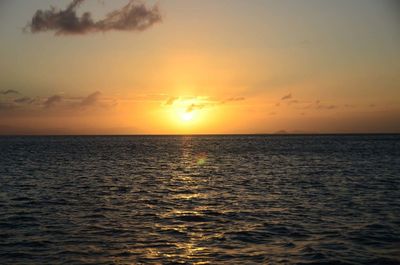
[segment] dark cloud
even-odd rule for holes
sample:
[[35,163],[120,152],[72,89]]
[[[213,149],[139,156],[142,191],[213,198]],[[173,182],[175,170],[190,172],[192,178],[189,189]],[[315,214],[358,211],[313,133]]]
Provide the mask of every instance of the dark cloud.
[[96,32],[104,32],[112,30],[127,31],[142,31],[161,21],[161,15],[157,5],[152,7],[148,7],[142,2],[138,0],[130,0],[127,5],[106,15],[106,17],[98,21],[93,21],[92,16],[90,12],[85,12],[80,16],[77,15],[76,10],[85,0],[74,0],[63,10],[59,10],[53,7],[48,10],[37,10],[31,21],[27,26],[27,30],[34,33],[49,31],[54,31],[56,35],[81,34]]
[[169,97],[165,103],[166,107],[167,106],[173,105],[175,101],[179,99],[179,97],[170,97],[170,99]]
[[292,97],[291,93],[290,93],[286,95],[281,98],[281,100],[285,100],[293,98]]
[[185,112],[191,112],[202,109],[207,108],[216,107],[214,106],[223,105],[232,102],[242,101],[246,99],[243,97],[232,97],[224,99],[219,98],[199,97],[179,97],[171,96],[164,101],[163,106],[171,106],[175,104],[176,104],[185,108]]
[[29,104],[31,103],[35,100],[28,97],[20,97],[22,98],[18,98],[14,100],[15,103],[22,104],[26,104],[24,103]]
[[197,110],[201,110],[199,109],[214,107],[218,105],[222,105],[231,102],[242,101],[246,99],[243,97],[232,97],[227,99],[216,101],[205,101],[201,103],[193,103],[188,106],[187,105],[186,112],[191,112]]
[[[111,98],[103,97],[101,92],[97,91],[92,93],[85,97],[81,98],[69,99],[73,101],[68,107],[74,109],[78,108],[83,109],[95,108],[99,107],[107,109],[112,108],[118,105],[118,100],[116,99]],[[79,100],[78,102],[75,100]]]
[[229,99],[225,100],[225,102],[240,101],[242,101],[246,99],[243,97],[233,97],[231,98],[227,98]]
[[309,109],[326,110],[330,110],[339,108],[339,106],[338,105],[328,104],[323,103],[319,100],[314,101],[316,102],[307,105],[301,108],[304,109]]
[[[332,104],[324,103],[319,100],[309,103],[306,101],[302,101],[292,100],[288,102],[288,105],[294,104],[299,109],[308,110],[306,109],[325,110],[331,110],[341,108],[339,107],[341,106]],[[347,107],[352,107],[354,106],[346,105],[344,106]]]
[[15,108],[14,104],[7,103],[1,102],[0,103],[0,111],[5,111],[10,110]]
[[12,89],[8,89],[8,90],[1,91],[0,94],[6,95],[9,94],[19,94],[19,92],[17,91]]
[[335,109],[339,106],[333,105],[328,105],[320,104],[316,106],[317,109],[321,109],[330,110]]
[[228,102],[242,101],[246,99],[243,97],[232,97],[221,101],[221,104],[230,103]]
[[207,106],[211,104],[191,104],[186,108],[186,112],[193,112],[194,110],[198,110],[202,109]]
[[43,104],[45,108],[48,108],[53,107],[58,104],[62,102],[63,98],[62,97],[58,95],[53,95],[55,96],[52,96],[46,99],[46,100]]
[[39,111],[42,109],[57,108],[57,110],[68,111],[83,111],[89,109],[100,107],[107,108],[115,107],[118,103],[115,99],[111,98],[104,98],[100,92],[97,91],[83,97],[72,97],[57,95],[55,95],[43,98],[38,97],[36,98],[24,96],[13,98],[6,100],[0,101],[0,111],[8,110],[13,109],[17,109],[20,111]]
[[93,93],[82,99],[81,103],[80,101],[80,106],[85,107],[96,105],[99,101],[101,94],[101,93],[97,91]]

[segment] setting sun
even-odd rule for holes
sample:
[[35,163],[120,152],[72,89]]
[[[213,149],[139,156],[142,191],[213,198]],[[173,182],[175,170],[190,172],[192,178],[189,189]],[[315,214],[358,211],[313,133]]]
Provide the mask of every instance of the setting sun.
[[172,124],[174,124],[180,127],[182,126],[186,127],[190,124],[192,128],[205,123],[205,116],[209,109],[212,107],[213,103],[206,97],[180,96],[169,98],[163,105],[165,110],[169,113]]
[[194,117],[193,113],[191,112],[185,112],[180,115],[181,120],[185,122],[192,121]]

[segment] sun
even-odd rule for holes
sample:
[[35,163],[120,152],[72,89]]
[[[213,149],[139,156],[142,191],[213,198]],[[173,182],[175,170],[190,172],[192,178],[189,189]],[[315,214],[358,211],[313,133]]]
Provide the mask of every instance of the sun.
[[194,116],[192,112],[186,112],[186,111],[180,114],[180,116],[181,120],[185,122],[188,122],[193,120]]
[[178,128],[187,132],[202,127],[209,118],[207,116],[209,103],[206,98],[202,97],[197,97],[181,96],[179,97],[174,97],[170,99],[163,105],[165,109],[168,116],[168,119],[174,127]]

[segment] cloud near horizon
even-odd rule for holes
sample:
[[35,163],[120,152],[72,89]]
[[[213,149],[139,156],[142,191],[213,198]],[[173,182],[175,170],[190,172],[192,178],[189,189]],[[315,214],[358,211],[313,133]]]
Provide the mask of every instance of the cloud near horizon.
[[161,22],[162,18],[158,6],[148,7],[142,2],[138,0],[130,0],[123,8],[108,13],[105,18],[97,21],[93,21],[91,12],[85,12],[80,16],[77,15],[76,10],[85,0],[74,0],[63,10],[59,10],[53,7],[48,10],[37,10],[28,24],[25,30],[35,33],[50,31],[54,31],[56,35],[74,35],[98,32],[104,32],[113,30],[122,31],[142,31],[147,29],[156,23]]
[[19,94],[19,92],[15,90],[11,89],[7,89],[9,90],[0,91],[0,94],[6,95],[11,94]]
[[292,94],[290,93],[286,95],[281,98],[281,100],[287,100],[292,98]]
[[197,104],[193,103],[191,104],[186,108],[186,112],[188,113],[193,112],[193,111],[202,109],[208,105],[206,104]]
[[173,97],[169,97],[165,103],[163,104],[167,106],[173,105],[175,101],[179,99],[179,97],[175,97],[175,96]]
[[62,102],[63,98],[61,96],[57,95],[54,95],[46,99],[44,103],[43,102],[43,106],[46,108],[50,108],[53,107],[58,104]]
[[21,97],[16,99],[15,98],[14,102],[19,104],[32,103],[34,102],[34,99],[32,99],[29,97]]
[[194,111],[197,110],[213,107],[219,105],[223,105],[232,102],[243,101],[246,99],[243,97],[233,97],[225,99],[211,99],[207,97],[201,97],[197,96],[189,97],[183,97],[171,96],[166,99],[162,105],[168,107],[173,105],[176,104],[180,105],[185,108],[185,112],[189,113]]
[[[101,92],[97,91],[92,93],[85,97],[65,97],[58,95],[54,95],[47,98],[42,104],[44,108],[48,108],[55,107],[59,105],[64,108],[71,109],[79,109],[99,106],[104,107],[108,107],[116,104],[114,104],[110,105],[100,101],[102,101],[101,94],[102,96]],[[65,104],[61,103],[65,102]]]
[[82,99],[82,100],[79,105],[83,107],[92,106],[98,103],[99,99],[100,99],[101,93],[98,91],[97,91],[93,93]]

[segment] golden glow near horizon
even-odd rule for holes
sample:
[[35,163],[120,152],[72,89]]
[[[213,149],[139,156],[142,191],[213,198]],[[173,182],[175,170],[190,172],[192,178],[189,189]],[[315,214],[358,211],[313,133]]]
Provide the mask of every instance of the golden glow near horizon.
[[[0,134],[185,134],[301,132],[314,133],[400,132],[400,92],[399,88],[400,48],[397,7],[389,1],[244,1],[240,0],[222,1],[163,1],[158,4],[162,19],[144,29],[133,31],[131,25],[123,30],[111,30],[100,34],[95,27],[79,32],[65,32],[65,23],[42,27],[39,33],[22,32],[21,27],[31,20],[37,10],[64,10],[72,1],[38,0],[34,1],[0,1],[0,32],[2,39],[0,46]],[[88,11],[96,21],[112,10],[119,10],[127,0],[96,2],[84,0],[75,10],[78,17]],[[156,1],[145,1],[151,7]],[[54,28],[66,33],[59,35]],[[53,19],[49,24],[63,20]]]
[[171,98],[163,105],[168,111],[170,116],[170,120],[176,125],[180,126],[189,127],[195,125],[206,125],[207,117],[207,112],[209,112],[205,110],[211,107],[211,103],[204,97],[174,97],[176,98]]

